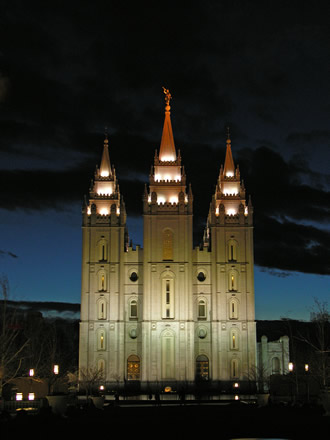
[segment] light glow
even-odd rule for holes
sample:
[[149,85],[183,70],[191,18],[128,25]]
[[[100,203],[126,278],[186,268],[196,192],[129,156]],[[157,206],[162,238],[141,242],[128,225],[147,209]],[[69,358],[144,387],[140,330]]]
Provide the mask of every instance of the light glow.
[[54,365],[53,371],[55,375],[56,373],[56,375],[59,374],[59,365]]
[[178,202],[178,197],[176,196],[171,196],[170,199],[170,203],[175,204],[179,203]]
[[109,213],[108,209],[106,208],[101,208],[100,210],[100,214],[103,215],[108,215]]
[[28,394],[28,400],[31,401],[35,400],[35,393],[32,392]]
[[34,376],[34,369],[30,369],[29,372],[29,376],[32,377]]
[[87,208],[87,214],[90,215],[91,215],[91,209],[89,205]]
[[239,396],[237,395],[235,395],[235,400],[238,401],[239,400]]
[[112,189],[109,185],[108,187],[102,187],[98,188],[97,193],[99,195],[111,195],[112,193]]
[[235,188],[227,188],[229,189],[224,189],[224,195],[237,195],[238,193],[237,189]]
[[305,371],[308,372],[309,370],[309,365],[307,364],[305,364]]
[[226,177],[234,177],[234,173],[231,171],[227,171],[226,173]]
[[158,196],[157,199],[157,203],[160,204],[164,204],[165,202],[165,197],[162,196]]
[[162,156],[160,159],[159,157],[160,161],[164,162],[171,161],[175,161],[176,159],[174,155],[164,155],[166,156]]
[[100,177],[109,177],[109,172],[105,170],[101,171],[100,175],[102,176]]
[[291,361],[288,365],[288,368],[290,372],[292,372],[294,367],[293,363]]
[[16,393],[16,401],[22,401],[23,399],[23,393]]
[[227,215],[236,215],[237,213],[236,209],[232,208],[228,208],[230,209],[227,209]]

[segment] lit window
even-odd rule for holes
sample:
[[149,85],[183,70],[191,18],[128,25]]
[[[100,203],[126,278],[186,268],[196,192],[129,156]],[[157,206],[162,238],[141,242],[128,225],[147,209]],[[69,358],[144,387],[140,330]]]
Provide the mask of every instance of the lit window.
[[16,393],[16,400],[18,401],[22,401],[23,399],[23,393]]
[[135,355],[130,355],[127,361],[127,379],[130,380],[140,380],[140,361],[139,357]]
[[28,396],[28,400],[33,401],[35,398],[35,393],[29,393]]
[[196,362],[196,380],[208,380],[209,378],[209,362],[208,358],[204,355],[201,355],[197,357]]

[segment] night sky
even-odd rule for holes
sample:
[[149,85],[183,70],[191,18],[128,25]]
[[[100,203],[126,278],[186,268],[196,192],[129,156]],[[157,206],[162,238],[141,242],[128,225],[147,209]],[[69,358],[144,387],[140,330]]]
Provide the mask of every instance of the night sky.
[[326,1],[204,1],[135,3],[104,1],[1,1],[0,7],[0,272],[9,277],[12,300],[80,302],[81,240],[81,207],[102,152],[105,126],[109,134],[110,160],[115,167],[128,215],[129,234],[135,244],[142,244],[142,194],[153,160],[155,149],[159,148],[164,115],[163,85],[172,93],[171,115],[176,147],[180,149],[185,170],[194,195],[194,211],[195,245],[200,243],[211,198],[225,153],[226,127],[230,127],[233,154],[254,207],[256,319],[278,319],[282,317],[308,319],[315,298],[328,302],[330,290],[330,3]]

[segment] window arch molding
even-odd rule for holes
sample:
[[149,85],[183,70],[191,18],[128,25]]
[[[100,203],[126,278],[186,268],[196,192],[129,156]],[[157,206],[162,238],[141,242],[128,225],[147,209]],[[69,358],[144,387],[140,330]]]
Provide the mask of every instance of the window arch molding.
[[235,297],[231,297],[228,302],[229,319],[233,320],[237,320],[239,317],[239,300]]
[[238,261],[238,253],[239,247],[238,243],[236,239],[232,237],[227,242],[227,260],[230,261]]
[[228,290],[231,291],[238,291],[239,287],[239,274],[237,270],[232,268],[232,269],[229,270],[228,275]]
[[107,240],[103,237],[101,237],[101,238],[97,243],[97,257],[98,261],[107,261],[108,259],[108,244]]
[[137,296],[131,296],[128,300],[128,313],[129,319],[133,320],[137,320],[138,319],[139,307],[139,301]]
[[240,344],[240,336],[239,329],[234,327],[230,329],[230,350],[239,350]]
[[167,227],[162,230],[162,259],[166,261],[170,261],[173,260],[173,253],[174,231],[170,228]]
[[161,293],[161,313],[162,319],[174,319],[175,305],[175,275],[171,270],[166,270],[162,272],[160,277]]
[[203,296],[198,296],[198,297],[196,300],[197,318],[197,319],[201,320],[205,320],[207,319],[208,309],[208,303],[207,299]]
[[107,274],[104,268],[101,268],[97,273],[97,290],[100,292],[107,291]]
[[98,328],[96,332],[96,339],[97,351],[105,351],[106,349],[106,332],[104,328]]
[[240,374],[240,365],[239,358],[237,357],[233,357],[230,362],[230,367],[231,377],[232,379],[236,379],[239,378]]
[[140,358],[140,357],[134,354],[131,354],[127,359],[127,380],[131,381],[134,380],[140,380],[141,363]]
[[107,318],[107,302],[105,298],[103,297],[99,297],[96,303],[97,307],[97,319],[102,320],[108,319]]

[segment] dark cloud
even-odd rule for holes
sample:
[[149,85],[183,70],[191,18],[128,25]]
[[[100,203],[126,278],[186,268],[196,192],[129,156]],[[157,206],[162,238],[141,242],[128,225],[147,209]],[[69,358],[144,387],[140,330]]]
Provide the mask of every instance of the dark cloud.
[[15,259],[19,257],[18,256],[12,252],[11,251],[1,250],[0,251],[0,257],[3,257],[8,256]]
[[[163,118],[163,84],[172,91],[172,120],[176,145],[181,151],[186,173],[194,194],[195,244],[201,240],[209,206],[225,151],[224,142],[227,124],[231,128],[235,141],[233,150],[255,210],[255,262],[262,267],[284,273],[293,270],[311,273],[329,274],[329,173],[318,168],[329,160],[329,79],[330,59],[329,4],[321,1],[319,7],[308,7],[304,4],[269,2],[263,6],[241,0],[237,2],[228,1],[190,2],[188,7],[168,2],[162,11],[156,3],[144,9],[139,2],[129,6],[120,2],[28,2],[15,0],[1,5],[0,48],[1,71],[0,76],[0,152],[2,156],[0,179],[0,203],[2,208],[30,210],[65,209],[73,203],[81,203],[87,194],[95,166],[100,161],[104,129],[108,126],[111,161],[115,166],[129,217],[141,215],[144,184],[147,180],[155,149],[159,147]],[[313,165],[308,160],[313,154]]]

